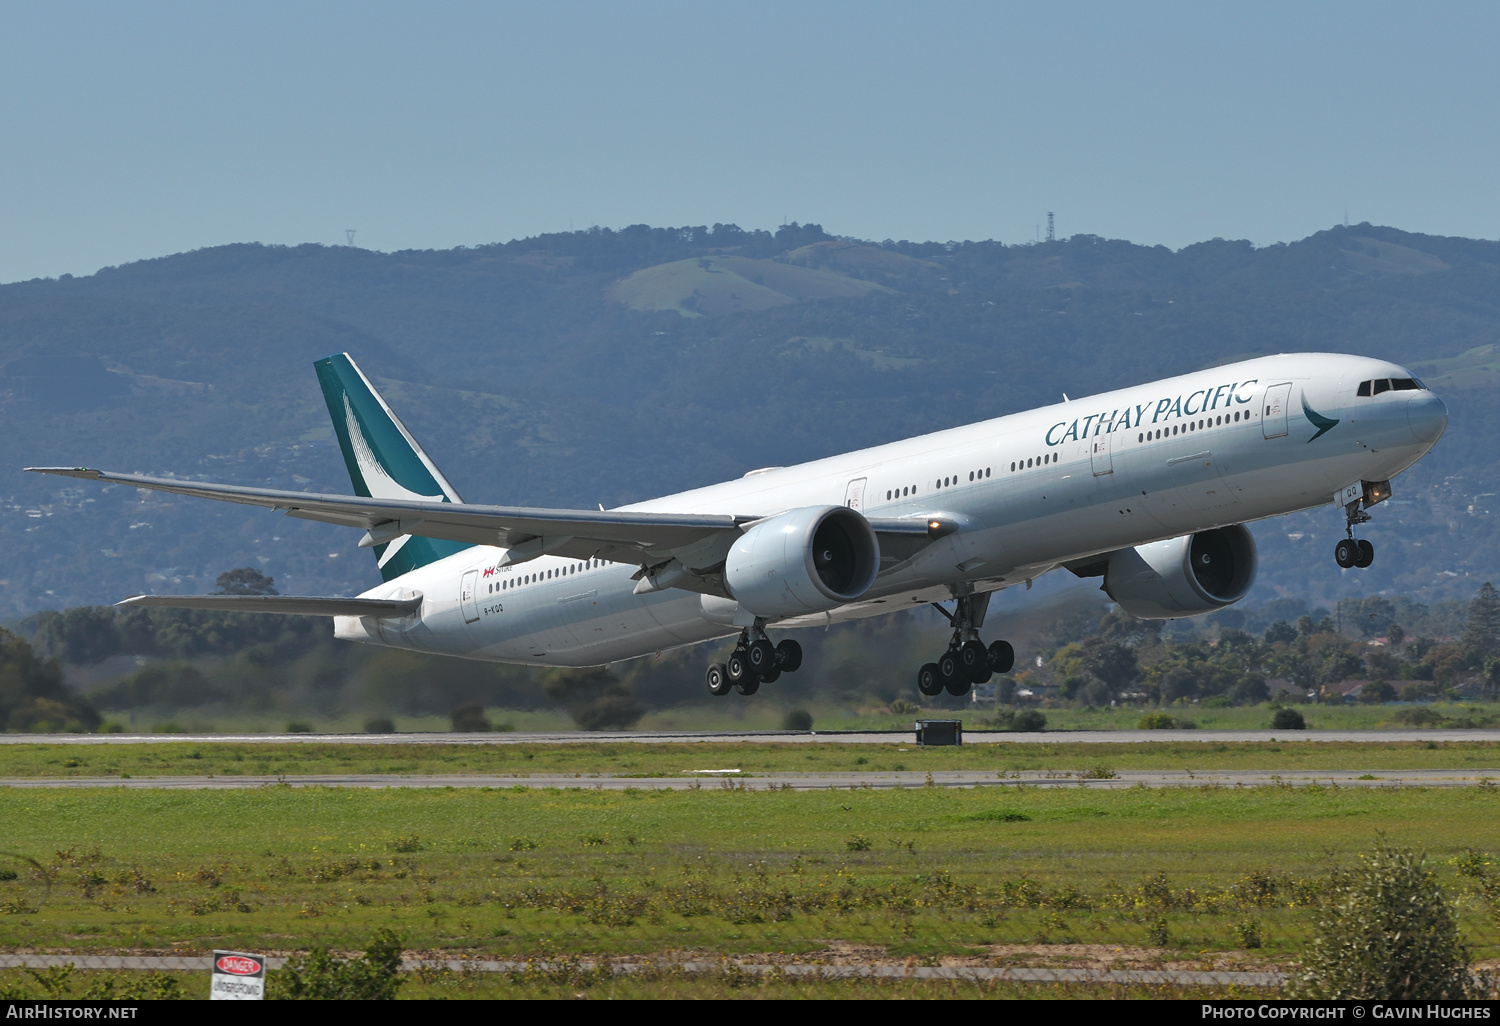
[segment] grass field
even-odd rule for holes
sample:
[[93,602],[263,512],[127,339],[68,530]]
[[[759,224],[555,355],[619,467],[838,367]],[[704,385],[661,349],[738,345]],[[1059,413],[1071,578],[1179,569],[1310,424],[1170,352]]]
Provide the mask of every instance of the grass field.
[[[771,976],[760,978],[736,971],[732,964],[706,973],[683,974],[667,968],[657,973],[608,976],[563,964],[553,971],[498,974],[447,970],[421,970],[406,974],[397,997],[404,999],[573,999],[588,997],[622,1000],[663,999],[1026,999],[1184,1000],[1190,998],[1249,998],[1275,996],[1240,987],[997,982],[993,981],[900,979],[858,980],[804,979]],[[0,1000],[49,998],[178,999],[200,1000],[209,998],[209,977],[203,972],[143,973],[136,972],[0,970]],[[268,973],[268,997],[278,997],[278,972]]]
[[[978,729],[997,712],[993,706],[971,704],[955,708],[936,706],[916,714],[893,714],[882,706],[856,707],[823,701],[781,701],[765,692],[748,701],[732,695],[722,703],[664,708],[647,713],[636,727],[643,731],[781,730],[786,711],[795,705],[809,711],[818,730],[911,730],[916,717],[961,718],[968,729]],[[203,733],[226,732],[266,733],[286,730],[288,715],[241,712],[219,715],[200,710],[144,710],[133,716],[114,717],[129,732],[160,732],[169,725],[176,732]],[[1411,729],[1397,721],[1403,705],[1307,705],[1297,705],[1311,731],[1390,728]],[[1221,708],[1188,705],[1169,709],[1174,716],[1194,722],[1200,729],[1269,730],[1274,710],[1267,705]],[[1109,709],[1045,709],[1049,730],[1134,729],[1145,711],[1129,707]],[[577,729],[569,717],[560,710],[513,710],[494,708],[485,710],[490,721],[521,731],[563,731]],[[1500,721],[1500,703],[1433,703],[1423,706],[1450,721]],[[295,716],[317,732],[362,733],[366,717],[357,713],[323,719],[309,713]],[[446,716],[395,716],[396,729],[408,732],[444,732],[452,729]],[[1442,737],[1442,729],[1433,728],[1434,737]]]
[[218,946],[273,952],[323,945],[359,949],[380,926],[396,929],[409,949],[461,956],[748,954],[771,959],[841,950],[869,958],[1014,962],[1251,966],[1286,962],[1303,944],[1329,873],[1381,836],[1427,850],[1459,904],[1464,930],[1477,956],[1498,954],[1493,904],[1485,897],[1490,852],[1500,850],[1500,789],[1341,789],[1314,787],[1132,789],[1104,792],[1065,789],[821,791],[378,790],[273,787],[239,792],[82,790],[0,791],[0,829],[8,855],[0,872],[0,947],[11,950],[203,952]]
[[981,770],[1001,773],[1025,770],[1085,771],[1102,765],[1117,770],[1367,770],[1500,768],[1500,750],[1485,742],[1444,742],[1441,734],[1426,742],[1220,742],[1195,740],[1191,732],[1162,732],[1169,739],[1158,743],[1087,744],[1066,742],[970,744],[959,747],[919,748],[915,744],[777,743],[635,743],[456,745],[164,742],[144,744],[73,745],[0,744],[0,777],[23,778],[124,776],[432,773],[463,774],[604,773],[629,776],[675,776],[701,769],[739,768],[745,775],[774,772]]

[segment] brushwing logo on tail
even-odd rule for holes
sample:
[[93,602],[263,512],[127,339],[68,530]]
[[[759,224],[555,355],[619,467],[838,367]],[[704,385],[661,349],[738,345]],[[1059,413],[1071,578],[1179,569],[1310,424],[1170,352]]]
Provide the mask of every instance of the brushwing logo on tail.
[[[343,398],[348,436],[353,454],[370,497],[378,498],[435,501],[446,501],[444,494],[426,495],[415,492],[403,486],[390,475],[375,454],[365,433],[361,422],[346,394]],[[391,541],[378,559],[378,566],[383,567],[411,539],[411,535],[403,535]]]

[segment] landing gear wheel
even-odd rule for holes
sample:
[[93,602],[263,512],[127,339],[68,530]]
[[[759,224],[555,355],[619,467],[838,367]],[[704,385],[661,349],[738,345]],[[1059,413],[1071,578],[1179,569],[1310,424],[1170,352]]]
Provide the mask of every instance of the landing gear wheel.
[[746,662],[743,651],[738,649],[730,655],[725,665],[726,678],[732,686],[738,687],[747,679],[751,679],[752,675]]
[[988,654],[982,642],[975,640],[971,640],[964,643],[957,651],[957,655],[961,668],[963,679],[979,682],[978,678],[981,674],[987,678],[989,674],[989,663]]
[[728,679],[725,665],[721,663],[713,663],[708,667],[706,675],[706,685],[710,694],[719,697],[727,695],[731,689],[732,685]]
[[802,650],[800,644],[793,640],[788,639],[780,642],[775,649],[776,664],[782,672],[793,673],[799,669],[802,661]]
[[926,696],[936,696],[944,690],[943,684],[939,677],[938,666],[934,663],[928,663],[921,667],[918,674],[918,686],[920,693]]
[[1360,539],[1356,542],[1357,552],[1354,562],[1354,566],[1361,569],[1367,568],[1373,563],[1374,555],[1374,548],[1372,543],[1365,539]]
[[1002,674],[1010,672],[1014,665],[1014,650],[1012,645],[1005,641],[1001,640],[992,643],[988,649],[990,665],[993,672]]
[[753,675],[759,676],[769,671],[776,666],[775,650],[768,640],[761,638],[752,642],[745,651],[746,664]]
[[1345,539],[1338,542],[1335,549],[1335,560],[1338,566],[1345,569],[1355,566],[1358,555],[1358,547],[1353,539]]
[[760,683],[767,684],[775,682],[781,675],[783,671],[777,667],[772,667],[771,669],[756,676]]
[[747,675],[744,679],[735,685],[735,689],[740,695],[747,696],[754,695],[757,691],[760,685],[760,681],[753,676]]
[[952,686],[964,677],[963,670],[956,651],[950,650],[937,660],[938,676],[943,686],[951,691]]

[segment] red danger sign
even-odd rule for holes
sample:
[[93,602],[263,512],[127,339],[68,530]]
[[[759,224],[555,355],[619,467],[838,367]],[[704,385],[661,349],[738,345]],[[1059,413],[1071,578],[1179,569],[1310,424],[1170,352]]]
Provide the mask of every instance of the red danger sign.
[[241,976],[259,974],[262,970],[262,964],[258,959],[243,955],[226,955],[217,959],[216,966],[220,971]]
[[215,951],[212,966],[210,996],[211,1000],[260,1000],[264,999],[265,977],[265,959],[261,956],[247,953],[227,951]]

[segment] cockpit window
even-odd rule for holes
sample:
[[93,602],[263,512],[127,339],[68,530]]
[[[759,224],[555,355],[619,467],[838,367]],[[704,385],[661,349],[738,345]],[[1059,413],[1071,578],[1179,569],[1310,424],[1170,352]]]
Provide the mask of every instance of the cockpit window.
[[1357,389],[1357,397],[1369,397],[1393,390],[1425,390],[1426,386],[1418,379],[1408,377],[1404,378],[1368,380],[1360,383]]

